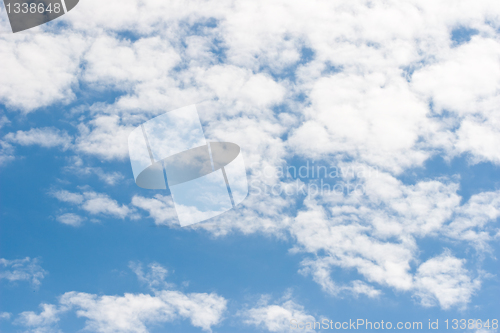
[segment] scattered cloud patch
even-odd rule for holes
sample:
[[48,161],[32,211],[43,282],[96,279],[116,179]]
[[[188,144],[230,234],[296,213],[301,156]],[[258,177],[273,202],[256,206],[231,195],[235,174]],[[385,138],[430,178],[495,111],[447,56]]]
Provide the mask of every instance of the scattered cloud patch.
[[50,304],[41,304],[42,311],[38,315],[34,312],[30,311],[22,312],[19,316],[15,321],[16,323],[32,328],[34,332],[40,331],[43,332],[48,331],[47,328],[58,322],[60,320],[59,315],[67,309],[63,308],[58,308],[57,306]]
[[11,122],[4,114],[0,119],[0,129],[7,125],[11,124]]
[[77,151],[90,155],[94,155],[105,160],[109,160],[118,159],[122,160],[128,157],[128,147],[127,145],[129,133],[135,128],[120,124],[120,118],[115,115],[110,116],[100,116],[89,122],[88,125],[81,123],[78,127],[80,133],[76,140],[75,145]]
[[149,263],[148,268],[145,273],[143,269],[142,263],[138,262],[130,262],[129,267],[137,276],[139,282],[146,284],[150,289],[155,290],[159,289],[172,288],[173,284],[168,283],[164,280],[168,275],[168,270],[164,268],[164,267],[157,263]]
[[0,320],[8,320],[10,319],[12,314],[7,312],[0,312]]
[[115,171],[111,172],[106,172],[100,167],[85,166],[84,162],[80,156],[74,156],[68,159],[71,164],[66,167],[65,170],[80,176],[85,175],[85,176],[92,175],[97,175],[98,179],[102,181],[108,185],[113,186],[119,184],[124,178],[123,174],[119,172]]
[[150,217],[154,219],[156,225],[169,225],[178,224],[177,219],[177,214],[171,196],[165,196],[158,194],[151,198],[147,198],[137,195],[132,198],[131,204],[136,207],[140,208],[148,212]]
[[77,227],[81,225],[84,220],[85,222],[85,218],[73,213],[66,213],[61,215],[57,216],[56,220],[61,223],[75,227]]
[[70,203],[76,205],[81,209],[93,215],[103,215],[122,219],[131,215],[133,211],[127,205],[121,205],[115,200],[105,194],[89,191],[81,193],[75,193],[64,190],[60,190],[52,193],[59,201]]
[[0,257],[0,279],[5,279],[12,282],[21,281],[26,281],[31,283],[35,287],[39,287],[41,284],[41,280],[48,274],[40,265],[38,259],[34,258],[27,257],[23,259],[8,260]]
[[15,150],[13,146],[9,143],[5,141],[1,140],[0,141],[0,166],[3,166],[7,164],[15,159],[14,150]]
[[33,128],[28,131],[18,131],[14,133],[10,133],[4,136],[4,140],[20,145],[24,146],[37,145],[47,148],[60,147],[64,150],[68,149],[72,143],[72,138],[64,131],[59,130],[55,128]]

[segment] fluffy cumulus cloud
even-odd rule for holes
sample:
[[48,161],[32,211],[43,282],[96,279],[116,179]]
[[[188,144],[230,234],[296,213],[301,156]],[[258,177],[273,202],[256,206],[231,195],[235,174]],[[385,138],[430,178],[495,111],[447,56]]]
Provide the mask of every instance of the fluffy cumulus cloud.
[[432,258],[421,264],[418,268],[415,280],[417,291],[416,295],[420,298],[423,306],[431,306],[438,302],[442,308],[447,309],[454,305],[465,305],[469,302],[471,297],[480,285],[480,279],[472,279],[469,272],[464,268],[465,260],[454,257],[447,252],[437,257]]
[[421,164],[429,155],[415,146],[420,136],[428,135],[427,130],[433,128],[430,120],[426,117],[428,110],[425,102],[411,92],[406,81],[400,76],[390,76],[385,73],[376,73],[365,75],[339,73],[335,75],[318,79],[310,91],[311,106],[307,108],[304,123],[294,131],[288,142],[294,150],[308,157],[316,158],[326,154],[344,154],[350,157],[359,157],[359,161],[365,162],[395,171],[400,171],[405,167]]
[[95,155],[106,160],[119,159],[123,159],[128,155],[127,140],[129,134],[133,129],[132,127],[128,127],[121,124],[120,118],[115,115],[110,116],[98,116],[87,124],[82,123],[78,126],[79,136],[76,141],[75,144],[77,150],[87,154]]
[[[85,319],[85,329],[94,332],[106,333],[117,332],[135,332],[144,333],[149,332],[148,326],[164,325],[177,320],[189,320],[192,326],[200,328],[205,331],[211,332],[211,328],[220,323],[227,306],[227,299],[214,293],[192,293],[186,294],[176,290],[158,289],[152,294],[137,293],[137,294],[126,293],[122,296],[98,295],[73,291],[65,293],[59,297],[58,304],[41,304],[42,311],[38,313],[27,311],[20,314],[15,320],[18,325],[22,325],[34,332],[53,332],[58,330],[57,324],[65,313],[73,312],[79,317]],[[151,272],[144,276],[139,262],[132,266],[140,280],[148,279],[151,287],[159,287],[154,281],[163,280],[166,270],[159,264],[150,264]]]
[[16,320],[16,322],[28,327],[33,328],[33,332],[48,332],[50,327],[57,323],[60,319],[59,317],[60,313],[65,311],[65,309],[60,309],[54,305],[50,304],[41,304],[40,307],[42,310],[39,314],[29,311],[21,313]]
[[159,291],[156,295],[138,294],[126,294],[122,296],[100,296],[84,293],[70,292],[63,295],[60,299],[61,304],[75,309],[78,316],[86,319],[86,329],[97,332],[148,332],[147,325],[170,322],[176,319],[189,319],[192,325],[210,331],[212,326],[218,324],[226,307],[226,300],[218,295],[201,293],[186,294],[176,291],[165,291]]
[[[464,202],[459,194],[460,180],[452,176],[403,182],[401,175],[423,166],[432,156],[447,159],[466,157],[471,164],[482,162],[493,164],[500,163],[499,136],[500,57],[499,30],[500,5],[497,0],[384,1],[239,1],[108,1],[88,0],[60,19],[67,25],[59,30],[49,24],[35,29],[36,33],[0,35],[0,73],[0,101],[11,111],[9,119],[47,107],[78,103],[66,114],[74,128],[73,134],[51,126],[7,133],[1,140],[0,164],[13,159],[15,144],[68,148],[84,162],[87,157],[127,163],[127,137],[131,130],[146,120],[168,110],[206,100],[213,101],[199,111],[207,139],[239,144],[247,166],[252,193],[239,208],[203,224],[191,226],[221,236],[232,232],[269,234],[290,239],[294,243],[292,251],[303,258],[300,272],[313,278],[328,294],[379,297],[383,286],[415,296],[424,306],[434,305],[449,308],[470,302],[481,281],[463,259],[448,253],[434,258],[421,258],[420,243],[423,239],[457,243],[483,254],[491,250],[490,242],[500,235],[498,191],[474,193]],[[103,193],[86,190],[80,193],[56,191],[54,197],[91,215],[123,219],[140,213],[160,224],[177,225],[171,197],[131,193],[131,201],[123,203]],[[141,311],[141,304],[150,304],[153,313],[184,313],[159,295],[100,296],[72,293],[63,296],[65,306],[77,308],[93,330],[111,331],[106,318],[106,305],[122,302],[133,313],[124,321],[139,331],[153,318]],[[276,170],[280,165],[304,160],[347,168],[378,169],[377,175],[342,175],[334,180],[344,186],[359,185],[359,192],[297,190],[316,181],[265,175],[266,170]],[[102,178],[107,184],[116,184],[121,177],[111,170],[82,163],[70,167]],[[265,305],[277,315],[268,317],[255,310],[254,323],[263,327],[274,318],[285,318],[294,306],[290,305]],[[332,278],[335,269],[357,272],[357,278],[342,284]],[[77,226],[85,219],[65,210],[56,219],[62,223]],[[92,102],[80,103],[76,97],[83,89],[98,97]],[[205,329],[216,321],[189,318]],[[457,32],[471,30],[475,35],[457,40]],[[157,281],[143,273],[145,284]]]
[[41,283],[41,280],[48,274],[39,264],[39,260],[35,258],[28,258],[20,259],[8,260],[0,257],[0,279],[5,279],[12,282],[21,281],[26,281],[31,283],[34,287],[38,287]]
[[62,223],[68,225],[76,227],[81,225],[81,223],[86,219],[74,213],[65,213],[56,217],[57,221]]
[[[276,304],[269,304],[269,297],[263,296],[256,306],[251,308],[246,309],[239,314],[243,317],[244,324],[255,326],[260,329],[270,332],[293,332],[297,330],[299,321],[303,327],[300,331],[309,332],[316,332],[311,325],[314,325],[315,319],[314,317],[306,313],[305,308],[293,300],[286,296],[285,296],[283,301]],[[310,326],[306,326],[308,322]]]
[[491,251],[490,243],[499,235],[499,229],[496,223],[495,223],[500,215],[500,201],[499,199],[500,191],[484,192],[472,196],[467,203],[455,211],[453,220],[447,226],[444,232],[448,238],[466,241],[473,245],[476,249],[481,250]]
[[75,96],[72,87],[78,84],[78,74],[80,66],[80,57],[85,48],[85,39],[81,36],[70,33],[61,35],[48,32],[40,34],[0,34],[1,49],[0,56],[3,60],[0,69],[3,74],[0,79],[0,101],[10,108],[27,112],[56,103],[68,104]]

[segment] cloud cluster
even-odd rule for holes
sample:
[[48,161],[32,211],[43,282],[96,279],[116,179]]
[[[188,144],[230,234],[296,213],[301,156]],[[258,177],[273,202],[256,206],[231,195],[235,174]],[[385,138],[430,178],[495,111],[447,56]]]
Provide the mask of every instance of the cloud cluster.
[[[497,0],[387,1],[381,4],[368,1],[222,1],[109,1],[87,0],[61,19],[68,27],[59,31],[49,24],[37,29],[35,34],[1,35],[0,72],[0,100],[9,110],[24,113],[73,101],[82,86],[96,101],[73,108],[74,134],[51,127],[9,132],[1,141],[0,163],[14,159],[14,145],[37,145],[67,149],[79,156],[94,156],[104,161],[126,161],[128,133],[137,125],[159,113],[204,100],[216,101],[199,112],[207,139],[238,143],[247,164],[250,183],[263,190],[267,186],[288,187],[291,183],[278,177],[262,180],[256,175],[267,167],[276,168],[285,161],[307,159],[328,164],[350,164],[381,169],[379,177],[346,177],[364,186],[360,195],[318,194],[304,198],[299,195],[251,195],[239,209],[192,228],[207,230],[216,235],[260,232],[291,239],[295,253],[304,257],[300,271],[309,275],[331,295],[349,294],[377,297],[382,286],[412,293],[425,305],[438,305],[444,308],[466,305],[479,287],[479,278],[465,267],[465,261],[448,253],[432,258],[420,258],[420,240],[428,238],[444,243],[452,241],[479,251],[491,251],[490,242],[500,235],[498,191],[475,193],[462,205],[457,178],[421,179],[410,185],[400,180],[400,175],[437,156],[447,159],[466,156],[473,163],[500,164],[499,135],[500,56],[499,27],[500,7]],[[124,219],[144,210],[158,224],[176,225],[171,198],[159,195],[150,198],[135,194],[130,203],[120,203],[106,194],[90,191],[79,193],[59,191],[53,195],[91,215]],[[90,313],[83,303],[99,307],[109,299],[71,293],[67,303]],[[353,270],[362,277],[341,285],[332,279],[333,269]],[[88,165],[77,166],[96,175],[109,184],[117,182],[112,173]],[[60,222],[78,226],[86,219],[71,212],[56,217]],[[457,31],[474,30],[476,35],[457,41]],[[141,302],[149,296],[142,296],[122,302]],[[163,309],[161,297],[156,294],[159,309]],[[100,97],[109,93],[116,97],[111,100]],[[264,320],[254,322],[267,327]],[[91,318],[92,323],[106,320]]]
[[163,279],[167,271],[159,264],[150,264],[151,272],[144,276],[139,262],[132,267],[137,274],[140,281],[147,280],[155,292],[151,294],[136,293],[136,294],[126,293],[122,296],[98,295],[73,291],[65,293],[59,297],[58,304],[41,304],[42,311],[38,313],[31,311],[22,312],[16,319],[14,323],[24,326],[33,332],[53,332],[58,330],[57,324],[65,313],[72,312],[78,316],[85,319],[85,329],[94,332],[106,333],[117,332],[145,333],[149,331],[147,327],[173,322],[179,320],[189,320],[192,326],[211,332],[211,327],[220,323],[227,306],[227,299],[214,293],[192,293],[186,294],[176,290],[160,289],[154,288],[167,286],[154,283]]
[[[224,320],[227,313],[228,300],[215,293],[186,293],[176,290],[174,285],[166,281],[169,271],[159,263],[155,262],[148,264],[145,270],[142,262],[130,262],[129,267],[136,275],[139,282],[147,287],[152,293],[126,293],[122,296],[114,295],[99,295],[73,291],[67,292],[60,296],[56,304],[41,303],[39,312],[27,311],[20,313],[13,322],[15,325],[22,326],[30,332],[35,332],[39,333],[60,331],[59,324],[69,312],[85,320],[85,330],[102,333],[121,332],[135,332],[148,333],[152,327],[164,326],[170,324],[174,324],[180,320],[188,320],[193,326],[209,332]],[[283,297],[275,302],[271,302],[270,295],[261,295],[259,300],[251,306],[247,304],[231,315],[242,324],[271,332],[292,332],[290,324],[292,319],[301,322],[314,322],[315,318],[306,312],[303,306],[292,299],[291,291],[287,291]],[[1,313],[0,319],[10,320],[11,313]],[[315,332],[310,329],[306,332]]]
[[[483,251],[496,236],[498,229],[494,224],[498,216],[497,192],[483,193],[473,196],[464,205],[460,205],[460,198],[457,194],[458,186],[453,182],[444,183],[435,181],[421,182],[411,186],[405,185],[386,174],[380,174],[379,178],[367,179],[365,183],[365,193],[347,198],[342,195],[319,196],[305,201],[306,208],[299,212],[290,230],[298,242],[295,251],[311,254],[315,257],[303,261],[302,273],[311,274],[314,280],[326,291],[334,295],[345,291],[346,286],[338,285],[331,278],[333,267],[355,271],[363,276],[370,282],[419,295],[425,305],[439,305],[444,308],[467,305],[480,284],[480,278],[471,279],[472,274],[463,265],[464,260],[455,257],[449,253],[426,261],[419,265],[419,240],[428,237],[466,241],[479,252]],[[372,297],[380,293],[364,283],[353,289],[355,294],[364,293]],[[455,275],[458,281],[449,283],[445,288],[439,284],[446,274]],[[445,271],[432,270],[433,262]],[[413,267],[417,268],[416,274],[411,273]],[[439,302],[430,302],[438,296]],[[450,264],[449,269],[445,268],[445,264]],[[428,274],[425,280],[422,275]]]

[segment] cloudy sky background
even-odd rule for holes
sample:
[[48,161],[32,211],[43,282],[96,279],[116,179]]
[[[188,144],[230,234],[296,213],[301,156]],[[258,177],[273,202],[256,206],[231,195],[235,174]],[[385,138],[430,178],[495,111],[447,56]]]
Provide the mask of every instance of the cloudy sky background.
[[[499,319],[499,296],[500,136],[500,5],[497,0],[331,1],[239,1],[81,0],[77,7],[54,22],[16,34],[10,33],[4,5],[0,6],[0,161],[1,165],[0,284],[0,325],[2,332],[72,332],[84,329],[94,332],[288,332],[291,317],[303,321],[365,319],[397,322],[457,319]],[[235,142],[241,147],[251,187],[249,197],[235,210],[188,228],[180,228],[169,192],[140,189],[135,185],[128,157],[127,138],[130,131],[143,122],[169,110],[207,100],[211,105],[199,113],[208,140]],[[297,177],[280,174],[280,169],[305,166],[324,166],[339,171],[335,178]],[[345,191],[316,193],[315,188],[322,180]]]

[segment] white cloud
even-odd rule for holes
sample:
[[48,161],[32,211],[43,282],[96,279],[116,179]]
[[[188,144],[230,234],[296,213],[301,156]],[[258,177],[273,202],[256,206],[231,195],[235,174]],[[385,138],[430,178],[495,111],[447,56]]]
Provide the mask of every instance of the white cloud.
[[311,106],[306,109],[304,122],[289,138],[288,143],[295,152],[307,157],[316,158],[328,154],[342,154],[392,171],[401,172],[403,168],[421,164],[428,157],[428,153],[414,148],[420,135],[425,134],[430,122],[427,117],[428,109],[426,104],[411,93],[406,80],[399,76],[376,73],[361,76],[341,73],[336,75],[322,78],[315,81],[310,93]]
[[462,206],[457,210],[453,219],[449,224],[444,231],[445,235],[451,238],[468,242],[474,246],[477,250],[482,251],[486,250],[491,251],[489,244],[498,234],[500,230],[494,222],[500,217],[500,190],[493,192],[483,192],[472,196],[467,203]]
[[226,100],[234,100],[240,103],[250,103],[262,107],[269,106],[281,102],[285,94],[284,88],[270,77],[262,74],[253,74],[250,70],[246,70],[235,66],[229,66],[215,66],[211,68],[202,76],[201,81],[206,84],[215,94],[219,98]]
[[450,112],[456,116],[455,123],[458,128],[455,133],[456,135],[445,147],[451,155],[466,153],[473,155],[473,162],[490,161],[498,164],[500,160],[500,152],[494,142],[498,141],[499,137],[495,129],[498,127],[499,119],[496,111],[499,99],[500,85],[500,66],[497,61],[500,56],[500,44],[496,38],[480,36],[474,36],[469,43],[439,53],[435,62],[429,66],[423,67],[414,73],[411,85],[419,93],[432,102],[436,113],[441,114],[446,111]]
[[83,209],[87,211],[92,214],[103,214],[112,216],[120,218],[124,218],[128,216],[131,212],[130,208],[125,205],[120,205],[117,201],[110,198],[105,194],[101,194],[93,192],[84,192],[85,201],[81,207]]
[[10,144],[9,143],[2,140],[0,140],[0,166],[6,165],[6,164],[15,159],[14,151],[14,147]]
[[157,263],[150,263],[148,266],[149,270],[145,273],[143,270],[142,263],[130,262],[128,267],[133,270],[137,277],[139,282],[149,285],[147,286],[153,290],[161,288],[171,288],[173,285],[164,281],[168,274],[168,270],[164,268],[164,267]]
[[349,286],[345,288],[355,295],[366,295],[371,298],[374,298],[380,296],[381,292],[382,291],[378,290],[371,286],[359,280],[356,280],[352,282],[352,286]]
[[142,209],[148,211],[150,217],[155,220],[155,224],[160,225],[166,224],[171,225],[178,224],[177,219],[177,214],[171,196],[163,196],[158,194],[151,198],[147,198],[137,195],[133,197],[131,203],[132,205]]
[[0,118],[0,129],[7,125],[11,124],[10,120],[4,115]]
[[50,326],[56,323],[60,320],[59,315],[60,313],[65,311],[64,307],[60,309],[54,305],[48,304],[41,304],[42,311],[39,315],[31,311],[22,312],[16,320],[16,322],[25,326],[32,327],[39,327]]
[[31,283],[34,287],[38,287],[41,283],[41,281],[47,273],[39,264],[38,259],[26,257],[25,259],[8,260],[0,257],[0,279],[5,279],[12,282],[19,281],[27,281]]
[[12,314],[7,312],[0,312],[0,320],[8,320],[10,319]]
[[[169,323],[181,319],[189,320],[192,326],[211,332],[211,328],[221,322],[227,307],[227,299],[214,293],[193,293],[185,294],[179,291],[162,289],[154,291],[154,295],[138,293],[136,294],[126,293],[122,296],[98,295],[73,291],[64,293],[59,299],[59,305],[41,304],[43,310],[40,314],[30,311],[21,313],[16,320],[18,324],[26,326],[34,332],[53,332],[58,330],[56,325],[63,313],[73,312],[79,317],[85,319],[85,329],[93,332],[108,333],[124,332],[145,333],[149,331],[148,327]],[[168,287],[164,280],[167,273],[163,267],[155,263],[149,265],[151,272],[144,275],[140,263],[130,266],[138,275],[139,281],[148,283],[153,289],[157,287]]]
[[60,147],[65,150],[68,149],[72,143],[72,139],[65,131],[61,131],[55,128],[33,128],[28,131],[18,131],[15,133],[10,133],[4,136],[4,140],[24,146],[35,145],[39,145],[48,148],[61,146]]
[[84,161],[78,156],[74,156],[68,160],[72,163],[64,169],[67,171],[73,173],[80,176],[83,175],[95,175],[102,181],[109,185],[113,186],[118,184],[125,177],[121,173],[116,171],[110,172],[106,172],[100,167],[84,166]]
[[498,120],[490,121],[480,121],[468,118],[462,121],[460,128],[457,131],[457,138],[456,149],[461,153],[466,152],[472,154],[472,162],[477,163],[490,161],[500,165],[500,149],[497,144],[500,139],[500,135],[497,130],[498,126]]
[[66,202],[74,204],[81,204],[84,200],[84,196],[78,193],[73,193],[66,190],[60,190],[52,193],[59,201]]
[[64,306],[75,309],[77,315],[86,319],[86,330],[105,333],[110,332],[148,332],[147,325],[155,325],[170,322],[177,319],[189,319],[193,326],[202,328],[207,331],[211,331],[211,327],[219,323],[226,308],[226,299],[215,294],[198,293],[186,294],[176,291],[164,291],[157,292],[154,296],[146,294],[126,294],[122,296],[99,296],[85,293],[69,292],[60,297],[60,303]]
[[88,191],[81,194],[77,193],[73,193],[65,190],[60,190],[52,193],[52,195],[62,202],[67,202],[79,206],[79,208],[84,210],[93,215],[102,214],[123,219],[133,213],[132,209],[125,205],[121,205],[115,200],[105,194]]
[[126,89],[132,87],[134,83],[150,81],[161,78],[169,73],[170,70],[181,61],[180,57],[169,43],[165,43],[159,36],[139,39],[138,41],[133,43],[127,40],[120,41],[111,36],[103,36],[96,39],[86,54],[84,59],[88,65],[84,74],[84,80],[97,85],[113,85],[119,88]]
[[0,101],[10,108],[19,109],[26,113],[38,108],[48,106],[56,102],[67,103],[74,99],[75,95],[70,87],[77,83],[80,61],[80,56],[85,47],[85,41],[82,37],[70,33],[66,35],[47,33],[36,33],[32,34],[0,34],[0,57],[2,61],[0,65],[0,71],[2,75],[0,79]]
[[57,221],[61,222],[61,223],[76,227],[81,225],[81,224],[85,219],[82,217],[76,214],[72,213],[66,213],[56,217]]
[[[301,322],[304,323],[308,322],[314,324],[315,318],[305,312],[304,307],[290,299],[286,299],[280,304],[268,304],[268,300],[264,296],[256,307],[250,308],[243,311],[239,314],[243,317],[246,324],[255,326],[259,329],[271,332],[293,332],[297,330],[297,328],[293,329],[293,323]],[[300,331],[309,332],[316,332],[312,329],[306,329]]]
[[381,291],[368,284],[359,280],[355,280],[348,284],[337,284],[331,277],[331,268],[332,262],[326,258],[322,260],[306,260],[301,263],[303,267],[299,272],[304,275],[312,274],[313,280],[321,286],[322,290],[333,296],[340,296],[344,294],[350,294],[356,297],[360,295],[365,295],[371,298],[375,298],[381,296]]
[[500,65],[498,61],[500,54],[500,42],[492,38],[486,38],[479,36],[473,36],[471,41],[456,48],[452,48],[439,53],[435,63],[429,66],[423,67],[414,73],[412,79],[412,87],[432,100],[437,111],[446,110],[462,114],[481,112],[480,103],[482,99],[491,98],[498,95],[500,87]]
[[82,123],[78,127],[80,134],[75,143],[77,151],[92,155],[96,155],[101,158],[106,160],[117,159],[123,159],[128,156],[127,137],[134,127],[128,127],[120,125],[120,121],[118,116],[101,116],[89,122],[89,126]]
[[415,295],[421,299],[421,303],[425,306],[432,306],[438,303],[443,309],[447,309],[453,306],[464,306],[469,303],[472,296],[480,286],[481,282],[478,278],[472,279],[470,273],[464,268],[465,260],[456,258],[446,251],[441,255],[430,259],[423,263],[419,266],[415,278],[415,285],[416,291]]
[[[480,251],[487,248],[486,244],[493,239],[499,228],[491,225],[499,216],[497,192],[483,193],[472,197],[464,205],[460,206],[460,198],[456,193],[458,186],[453,183],[444,183],[433,181],[421,182],[411,186],[405,185],[384,173],[378,173],[377,177],[367,178],[364,183],[364,193],[356,195],[334,194],[317,195],[315,200],[307,197],[304,203],[306,208],[300,211],[291,226],[292,236],[298,240],[294,252],[304,252],[314,255],[316,259],[307,259],[303,261],[302,273],[312,275],[313,279],[326,291],[333,295],[340,295],[344,292],[362,293],[374,298],[381,292],[362,281],[351,281],[352,285],[339,284],[331,279],[333,266],[342,269],[354,269],[369,282],[385,285],[395,289],[426,295],[423,291],[421,275],[425,271],[426,265],[415,275],[411,273],[411,263],[418,260],[417,239],[435,235],[465,241]],[[431,296],[426,296],[424,304],[430,304],[432,297],[440,300],[437,304],[444,308],[452,306],[465,306],[471,299],[471,292],[480,286],[476,282],[466,285],[467,272],[458,265],[463,260],[455,259],[442,262],[453,266],[460,281],[450,291],[436,287],[432,291]],[[462,298],[449,296],[449,294],[455,295],[462,286]]]
[[119,183],[124,177],[120,172],[116,172],[116,171],[109,173],[104,172],[101,168],[96,168],[88,167],[84,169],[83,173],[91,172],[97,175],[99,179],[105,182],[106,184],[111,185],[115,185]]

